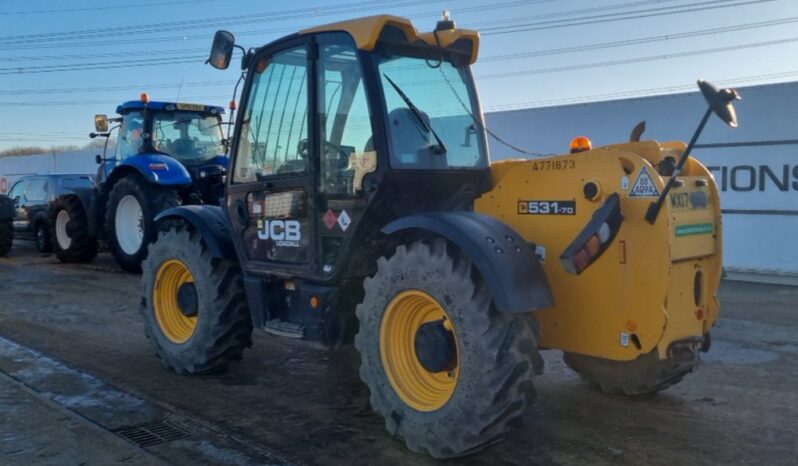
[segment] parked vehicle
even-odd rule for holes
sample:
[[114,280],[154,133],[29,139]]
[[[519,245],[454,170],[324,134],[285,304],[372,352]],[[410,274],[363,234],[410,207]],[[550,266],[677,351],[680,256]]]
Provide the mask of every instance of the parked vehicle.
[[[91,133],[91,137],[110,137],[114,130],[119,129],[116,147],[113,153],[108,153],[107,144],[103,156],[97,155],[98,169],[95,188],[76,192],[58,199],[53,218],[57,233],[54,248],[59,259],[65,262],[86,262],[95,258],[98,241],[104,241],[118,264],[126,271],[139,272],[142,260],[147,256],[147,245],[156,238],[154,219],[157,214],[169,208],[185,204],[217,203],[222,195],[227,166],[221,116],[225,113],[222,107],[193,104],[150,101],[145,93],[140,100],[127,102],[117,107],[119,117],[110,119],[104,115],[95,116],[95,127],[98,133]],[[119,124],[109,130],[109,122]]]
[[47,253],[52,251],[52,241],[50,220],[51,210],[56,200],[61,196],[72,192],[76,189],[90,189],[94,187],[93,177],[89,175],[63,174],[47,174],[43,175],[30,175],[19,178],[10,190],[8,196],[12,199],[16,217],[13,222],[13,227],[16,237],[34,239],[38,251]]

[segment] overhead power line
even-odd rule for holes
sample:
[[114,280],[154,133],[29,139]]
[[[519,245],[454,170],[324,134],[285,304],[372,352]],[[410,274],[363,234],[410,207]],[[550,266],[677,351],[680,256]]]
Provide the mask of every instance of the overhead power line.
[[624,12],[564,19],[559,20],[527,23],[483,28],[480,33],[485,36],[552,29],[586,25],[593,25],[611,22],[696,12],[701,11],[712,10],[773,2],[777,0],[713,0],[702,2],[694,2],[689,5],[655,8],[633,12]]
[[139,3],[116,5],[110,5],[89,7],[56,9],[15,11],[0,12],[0,16],[31,15],[78,12],[89,11],[114,10],[135,8],[138,9],[147,7],[170,6],[183,4],[204,3],[210,2],[216,0],[171,0],[173,1],[161,2]]
[[[499,104],[486,107],[487,111],[502,111],[519,110],[533,108],[539,108],[558,105],[581,104],[625,98],[662,96],[684,91],[693,91],[698,88],[694,82],[688,84],[615,92],[554,99],[546,99],[508,104]],[[760,82],[767,80],[790,78],[798,76],[798,70],[793,70],[778,73],[762,74],[719,80],[712,80],[713,84],[720,86],[725,85],[736,85]]]
[[567,71],[583,70],[587,69],[638,63],[662,60],[715,53],[754,48],[798,42],[798,37],[789,38],[712,48],[648,56],[589,63],[580,62],[576,64],[544,68],[497,73],[491,73],[478,76],[481,79],[491,79],[553,73]]

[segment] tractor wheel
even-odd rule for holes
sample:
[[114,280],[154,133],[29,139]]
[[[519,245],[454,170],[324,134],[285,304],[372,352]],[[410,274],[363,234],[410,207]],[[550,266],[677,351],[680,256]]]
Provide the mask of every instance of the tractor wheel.
[[9,220],[0,220],[0,257],[5,257],[11,249],[13,242],[14,233],[12,220],[8,219]]
[[39,252],[44,253],[48,253],[52,252],[52,240],[50,234],[49,229],[44,221],[40,221],[36,223],[34,230],[36,247]]
[[499,312],[492,303],[491,296],[468,259],[461,255],[451,258],[444,241],[439,240],[430,245],[420,242],[399,246],[392,257],[379,259],[377,273],[364,281],[365,297],[355,311],[360,324],[355,344],[361,355],[360,377],[369,389],[371,407],[384,417],[387,430],[393,435],[404,439],[409,449],[418,453],[426,452],[436,458],[449,458],[473,453],[501,440],[504,434],[519,421],[529,399],[535,397],[532,382],[537,354],[537,330],[532,316]]
[[63,262],[89,262],[97,256],[97,240],[89,235],[88,220],[87,214],[79,200],[75,196],[57,199],[51,211],[49,235],[52,239],[52,245],[58,259]]
[[251,345],[252,326],[243,289],[242,275],[238,263],[212,258],[198,233],[174,228],[160,234],[156,242],[150,245],[147,259],[143,262],[141,310],[146,322],[146,333],[163,365],[174,372],[184,374],[203,374],[221,371],[234,361],[240,360],[243,350]]
[[568,352],[564,353],[563,360],[570,368],[579,373],[583,380],[606,393],[632,396],[649,395],[660,391],[680,382],[684,376],[695,369],[693,363],[676,362],[669,360],[659,360],[655,350],[632,361],[615,361]]
[[147,245],[155,241],[157,234],[154,219],[160,212],[180,204],[180,198],[175,189],[153,185],[136,176],[129,176],[117,182],[111,190],[107,205],[105,222],[109,248],[119,266],[126,271],[136,273],[141,271],[141,264],[147,254]]

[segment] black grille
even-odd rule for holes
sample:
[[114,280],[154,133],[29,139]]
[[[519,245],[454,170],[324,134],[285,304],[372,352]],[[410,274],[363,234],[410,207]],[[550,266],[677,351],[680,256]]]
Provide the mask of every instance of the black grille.
[[114,433],[122,438],[135,444],[140,447],[148,447],[158,445],[189,436],[189,432],[175,425],[165,421],[159,421],[137,426],[126,426],[113,430]]

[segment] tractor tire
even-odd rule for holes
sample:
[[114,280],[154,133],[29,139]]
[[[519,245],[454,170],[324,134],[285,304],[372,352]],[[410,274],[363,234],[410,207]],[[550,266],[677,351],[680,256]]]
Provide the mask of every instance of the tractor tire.
[[97,239],[89,235],[88,216],[78,198],[68,197],[56,200],[51,211],[49,236],[51,237],[53,250],[60,261],[65,263],[78,262],[90,262],[97,256]]
[[143,263],[141,308],[146,324],[146,335],[164,366],[168,369],[180,374],[204,374],[222,371],[231,363],[241,359],[243,351],[251,345],[252,325],[243,288],[242,273],[237,263],[225,260],[212,258],[199,233],[191,232],[184,228],[174,228],[160,234],[157,241],[149,246],[149,254]]
[[153,185],[136,175],[132,175],[119,180],[111,190],[107,204],[105,222],[109,249],[118,264],[123,270],[133,273],[141,272],[141,263],[146,258],[149,244],[157,239],[157,231],[154,219],[161,211],[180,205],[181,200],[176,190],[171,188]]
[[49,229],[45,221],[40,221],[35,224],[34,231],[35,244],[38,251],[42,253],[48,253],[52,252],[52,240]]
[[6,220],[0,220],[0,257],[5,257],[11,249],[13,242],[14,233],[13,226],[13,222],[10,218]]
[[427,453],[436,458],[451,458],[473,453],[500,441],[508,430],[518,424],[528,402],[534,398],[533,377],[540,359],[537,353],[537,327],[533,316],[504,313],[495,309],[489,292],[468,259],[464,255],[449,256],[445,240],[438,240],[431,244],[419,242],[397,246],[394,256],[379,258],[375,275],[364,280],[364,300],[355,308],[360,327],[354,343],[361,356],[360,377],[369,388],[371,407],[383,416],[389,433],[404,440],[410,451]]
[[642,396],[654,394],[680,382],[687,373],[694,371],[695,363],[675,362],[671,360],[659,360],[655,350],[630,361],[615,361],[573,353],[565,352],[563,358],[565,364],[578,373],[586,382],[605,393],[632,396]]

